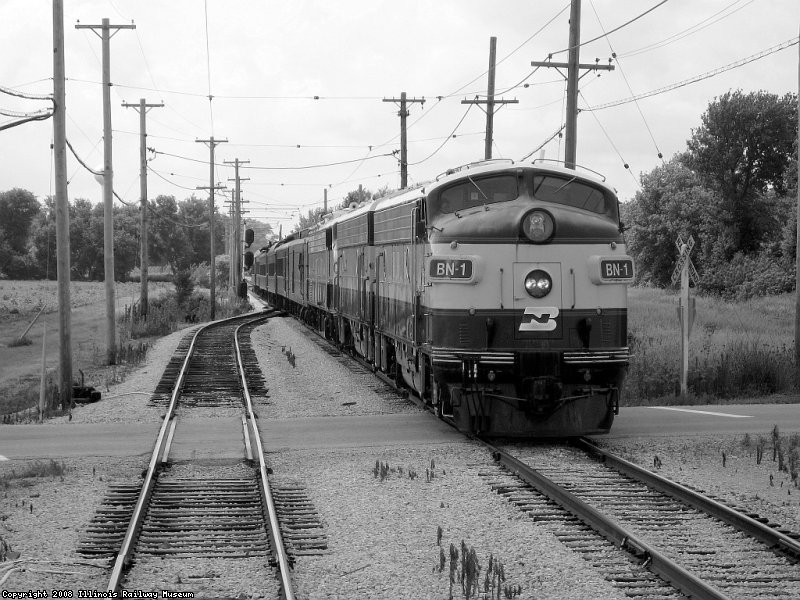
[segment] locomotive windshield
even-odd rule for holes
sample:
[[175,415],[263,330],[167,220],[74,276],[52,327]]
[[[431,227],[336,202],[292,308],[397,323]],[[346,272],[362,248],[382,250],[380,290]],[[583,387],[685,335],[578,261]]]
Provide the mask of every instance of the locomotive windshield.
[[448,214],[482,205],[514,200],[519,195],[517,179],[515,175],[510,174],[486,178],[474,178],[470,177],[440,192],[438,205],[432,211],[438,214]]
[[565,205],[600,214],[607,214],[609,210],[609,202],[602,190],[572,178],[567,178],[550,175],[535,175],[533,182],[533,197],[537,200]]

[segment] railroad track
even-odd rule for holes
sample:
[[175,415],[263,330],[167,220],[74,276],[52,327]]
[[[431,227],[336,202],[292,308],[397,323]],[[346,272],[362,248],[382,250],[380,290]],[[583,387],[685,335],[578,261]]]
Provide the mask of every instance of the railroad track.
[[587,440],[580,440],[577,447],[517,448],[512,452],[490,446],[497,464],[481,473],[490,486],[521,510],[550,529],[567,546],[580,553],[627,595],[640,598],[754,599],[800,598],[800,543],[790,535],[683,486],[669,481],[595,447]]
[[[173,380],[165,415],[141,486],[118,486],[110,491],[105,511],[101,510],[81,552],[100,556],[112,546],[116,557],[107,589],[119,593],[124,590],[153,590],[192,591],[196,597],[233,597],[241,593],[242,581],[261,581],[263,597],[292,599],[291,562],[280,528],[280,517],[267,474],[250,388],[265,398],[267,390],[262,378],[252,366],[256,356],[241,334],[274,314],[273,310],[259,314],[218,321],[199,329],[188,343],[179,348],[180,368],[172,361],[164,375]],[[200,436],[189,441],[180,426],[191,421],[193,413],[216,407],[230,408],[240,413],[240,458],[194,460],[195,450],[191,450],[191,460],[170,461],[171,449],[180,442],[184,456],[193,443],[207,455],[213,442]],[[154,403],[164,402],[163,384],[154,396]],[[128,523],[122,535],[121,524]],[[287,504],[283,494],[279,503]]]
[[[761,599],[800,598],[800,545],[797,534],[779,528],[744,509],[734,509],[678,484],[671,482],[597,448],[587,440],[580,440],[575,447],[559,446],[554,457],[535,459],[536,470],[528,465],[537,450],[530,448],[518,451],[526,456],[520,459],[490,446],[497,462],[481,471],[481,475],[494,490],[552,532],[563,544],[582,556],[610,582],[628,596],[642,599]],[[308,335],[324,350],[345,364],[352,364],[356,373],[369,366],[362,361],[334,349],[311,331]]]

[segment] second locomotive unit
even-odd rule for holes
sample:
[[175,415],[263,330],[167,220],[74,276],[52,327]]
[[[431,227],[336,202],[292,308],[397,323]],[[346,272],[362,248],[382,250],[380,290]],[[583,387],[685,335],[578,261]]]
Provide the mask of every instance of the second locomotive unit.
[[627,284],[634,279],[634,264],[625,250],[615,191],[601,179],[558,166],[489,161],[452,169],[435,181],[343,211],[311,229],[294,234],[262,251],[254,260],[254,286],[271,304],[292,312],[339,345],[359,355],[430,404],[462,430],[493,436],[530,437],[570,436],[608,432],[617,411],[629,357],[627,343]]

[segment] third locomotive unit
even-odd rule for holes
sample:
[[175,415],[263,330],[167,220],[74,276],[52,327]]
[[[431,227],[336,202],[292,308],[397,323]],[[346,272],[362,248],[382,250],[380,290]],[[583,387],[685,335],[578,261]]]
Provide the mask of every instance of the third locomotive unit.
[[291,312],[337,344],[358,355],[433,406],[460,429],[490,436],[533,437],[568,436],[608,432],[618,408],[629,356],[627,344],[627,284],[634,279],[633,261],[626,253],[615,190],[599,178],[557,166],[491,161],[452,169],[432,182],[335,213],[318,225],[288,237],[260,251],[252,268],[254,289],[275,306]]

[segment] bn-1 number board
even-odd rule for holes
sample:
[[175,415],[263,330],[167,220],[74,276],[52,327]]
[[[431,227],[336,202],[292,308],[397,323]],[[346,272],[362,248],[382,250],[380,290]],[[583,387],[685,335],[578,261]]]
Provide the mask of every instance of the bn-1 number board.
[[624,280],[633,279],[634,273],[632,259],[604,259],[600,261],[601,278],[604,280]]
[[464,259],[439,259],[435,258],[430,260],[429,275],[431,278],[442,279],[471,279],[473,274],[473,265],[472,260]]

